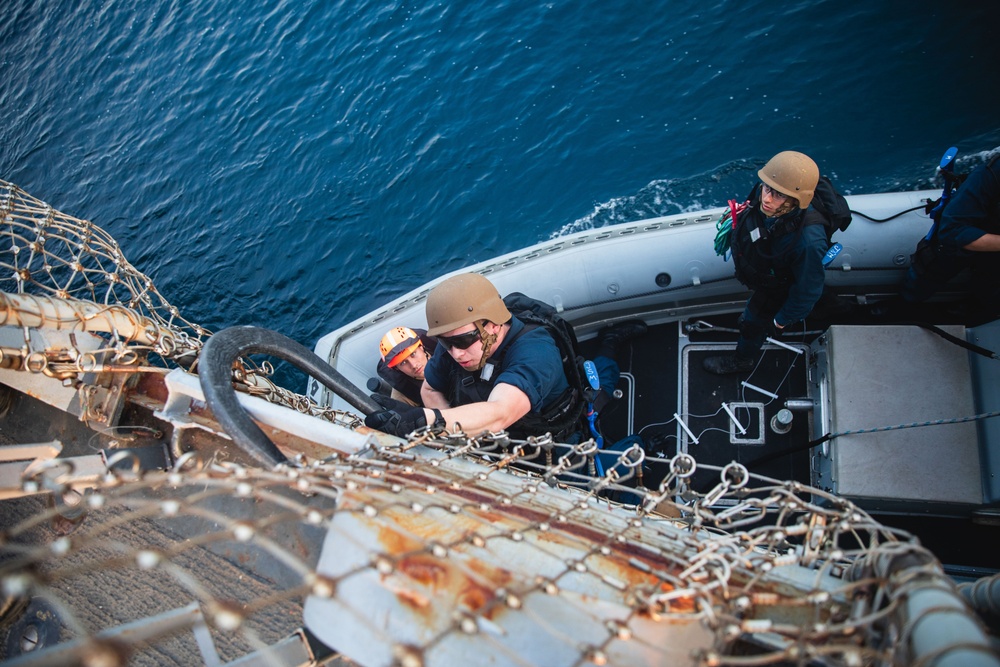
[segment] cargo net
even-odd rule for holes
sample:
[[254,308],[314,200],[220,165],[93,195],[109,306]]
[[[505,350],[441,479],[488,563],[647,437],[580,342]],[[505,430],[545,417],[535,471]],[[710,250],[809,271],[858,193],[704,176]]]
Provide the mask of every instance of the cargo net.
[[[121,462],[93,489],[73,491],[71,473],[52,462],[25,479],[25,491],[49,490],[59,504],[32,496],[10,502],[0,540],[1,618],[9,630],[6,656],[21,664],[98,665],[223,664],[297,665],[313,660],[341,664],[422,666],[468,664],[521,665],[927,665],[911,645],[913,627],[937,613],[952,619],[963,610],[940,600],[916,615],[907,615],[907,601],[917,588],[954,593],[936,560],[905,534],[883,527],[853,504],[815,489],[751,475],[740,464],[711,468],[716,483],[699,491],[689,483],[698,465],[687,454],[648,462],[637,447],[608,462],[604,476],[592,477],[592,443],[572,447],[539,440],[518,443],[500,435],[476,438],[423,432],[396,446],[372,445],[356,454],[313,461],[301,458],[270,470],[206,463],[186,454],[171,471],[139,472]],[[657,488],[643,489],[637,472],[661,465]],[[990,650],[965,645],[959,635],[932,653]]]
[[[114,238],[95,224],[63,214],[10,183],[0,180],[0,325],[22,326],[25,330],[23,345],[0,347],[3,367],[44,373],[63,379],[100,367],[112,371],[164,372],[175,367],[193,368],[210,331],[186,319],[157,290],[151,279],[128,262]],[[314,402],[269,381],[275,370],[269,362],[242,358],[234,377],[240,390],[333,422],[357,422],[338,411],[318,407]],[[101,352],[81,348],[39,349],[28,332],[29,327],[94,332],[108,340]]]

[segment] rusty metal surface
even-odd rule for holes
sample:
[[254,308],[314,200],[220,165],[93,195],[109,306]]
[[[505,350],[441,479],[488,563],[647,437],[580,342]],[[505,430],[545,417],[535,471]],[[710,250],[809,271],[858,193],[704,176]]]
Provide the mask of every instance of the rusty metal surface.
[[[253,469],[227,451],[211,416],[195,401],[184,411],[161,415],[141,432],[185,443],[171,471],[114,470],[95,482],[77,509],[55,505],[5,521],[0,532],[0,589],[9,600],[41,598],[60,611],[60,641],[79,641],[60,648],[81,657],[94,648],[85,640],[104,628],[156,618],[183,602],[196,601],[225,659],[247,658],[301,626],[359,665],[447,665],[459,663],[510,665],[738,665],[749,651],[756,664],[793,662],[801,655],[822,664],[906,664],[910,649],[887,643],[905,600],[887,598],[888,577],[846,577],[850,564],[897,545],[920,549],[908,535],[884,528],[850,503],[829,495],[796,483],[755,478],[737,463],[718,470],[717,486],[700,493],[687,484],[698,464],[686,455],[646,463],[664,467],[657,490],[625,485],[636,454],[627,450],[602,478],[589,475],[592,443],[569,446],[542,440],[514,442],[503,433],[478,437],[418,431],[408,442],[369,433],[366,447],[348,454],[281,431],[281,445],[297,455],[291,463],[271,470]],[[145,640],[135,664],[160,664],[165,656],[193,655],[189,627],[179,633]],[[159,382],[146,379],[131,395],[129,418],[161,414]],[[638,506],[612,503],[608,494],[625,489],[639,499]],[[55,498],[72,479],[46,480]]]

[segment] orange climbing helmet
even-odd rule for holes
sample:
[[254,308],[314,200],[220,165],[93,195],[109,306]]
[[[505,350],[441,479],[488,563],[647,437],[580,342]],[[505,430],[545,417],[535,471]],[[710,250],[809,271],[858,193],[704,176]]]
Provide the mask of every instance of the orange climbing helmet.
[[410,356],[422,344],[416,332],[408,327],[395,327],[387,332],[380,341],[380,351],[382,358],[391,369]]

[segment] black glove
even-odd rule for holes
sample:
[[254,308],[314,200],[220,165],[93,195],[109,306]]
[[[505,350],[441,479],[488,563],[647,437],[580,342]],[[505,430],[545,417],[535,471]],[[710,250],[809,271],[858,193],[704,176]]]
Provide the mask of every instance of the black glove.
[[376,393],[370,394],[370,397],[376,403],[385,409],[394,411],[399,413],[413,407],[412,405],[395,399],[387,395]]
[[417,429],[427,425],[426,417],[423,408],[409,406],[399,401],[386,397],[374,399],[381,405],[385,405],[385,409],[372,413],[365,418],[365,425],[371,428],[402,437],[407,435]]

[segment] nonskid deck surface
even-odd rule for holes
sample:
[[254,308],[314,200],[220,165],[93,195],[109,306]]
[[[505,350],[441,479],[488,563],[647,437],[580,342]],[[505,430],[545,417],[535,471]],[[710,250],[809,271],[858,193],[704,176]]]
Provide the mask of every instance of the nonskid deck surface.
[[[744,465],[753,472],[777,479],[793,479],[804,482],[809,480],[808,453],[801,446],[795,452],[795,445],[807,442],[810,437],[809,412],[781,413],[792,420],[786,424],[772,424],[784,408],[785,400],[806,397],[806,348],[800,345],[798,354],[777,346],[767,345],[753,373],[718,376],[704,370],[702,363],[707,357],[732,354],[734,344],[689,344],[683,351],[685,377],[681,416],[698,441],[684,432],[680,439],[680,447],[700,460],[717,465],[735,461]],[[704,480],[695,474],[695,487],[717,482],[716,474]]]
[[[788,434],[775,433],[769,423],[787,399],[807,396],[808,353],[800,355],[772,345],[766,346],[757,368],[751,373],[717,377],[704,371],[701,364],[706,356],[731,353],[735,346],[737,313],[703,318],[710,327],[689,328],[690,321],[652,326],[646,334],[622,346],[617,357],[624,377],[619,384],[624,396],[604,409],[601,419],[606,446],[638,433],[647,457],[668,459],[682,450],[692,454],[700,464],[722,466],[737,460],[752,472],[781,480],[792,479],[810,483],[808,442],[816,437],[810,413],[795,411]],[[984,545],[1000,541],[1000,524],[983,516],[963,518],[929,516],[918,509],[911,515],[879,514],[877,520],[919,536],[923,544],[935,552],[952,575],[961,578],[971,572],[978,576],[1000,570],[1000,563]],[[926,322],[936,324],[966,323],[969,312],[944,304],[926,304],[920,307],[896,308],[890,313],[868,307],[856,307],[829,318],[816,318],[781,337],[782,342],[803,350],[832,324],[878,325]],[[643,486],[654,489],[668,468],[655,462],[644,466]],[[696,473],[692,485],[703,493],[718,481],[717,471]],[[726,401],[748,433],[738,434],[729,415],[720,406]],[[685,423],[698,438],[696,445],[674,417],[685,415]],[[776,399],[742,385],[743,381],[778,395]],[[597,344],[593,340],[582,343],[584,354],[593,354]],[[763,429],[764,442],[757,441]]]
[[[851,296],[824,296],[808,320],[788,327],[779,340],[804,353],[800,355],[768,343],[753,373],[718,377],[703,371],[702,362],[707,356],[730,354],[736,346],[738,312],[652,326],[647,333],[624,344],[616,355],[623,375],[618,387],[624,395],[603,410],[601,421],[606,444],[638,433],[649,456],[671,457],[681,451],[690,453],[700,461],[720,466],[734,460],[748,466],[752,471],[779,479],[810,480],[805,454],[778,455],[815,437],[808,412],[794,411],[790,433],[778,434],[770,426],[772,419],[788,400],[807,396],[808,346],[832,324],[878,325],[910,323],[944,324],[968,323],[976,314],[952,303],[903,304],[896,299],[861,305]],[[748,434],[729,434],[736,427],[721,403],[740,408],[732,411]],[[581,344],[584,356],[594,354],[597,342],[590,340]],[[698,439],[697,445],[676,419],[675,412]]]
[[[786,455],[780,454],[809,439],[809,415],[796,412],[787,433],[776,433],[769,424],[788,399],[806,396],[806,356],[769,344],[752,374],[716,376],[704,371],[702,361],[709,356],[732,354],[737,334],[729,330],[687,334],[677,322],[653,327],[645,334],[620,348],[618,358],[622,373],[622,397],[605,408],[601,416],[602,430],[607,446],[637,434],[648,457],[668,459],[681,452],[692,454],[699,463],[722,466],[736,460],[754,472],[779,479],[809,480],[808,453],[802,450]],[[667,467],[653,464],[646,467],[645,486],[654,486]],[[717,472],[697,472],[693,481],[696,488],[712,485],[718,481]],[[735,316],[715,319],[721,329],[735,329]],[[802,352],[807,347],[800,341],[792,345]],[[592,351],[584,343],[584,352]]]

